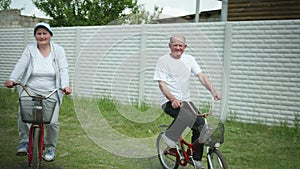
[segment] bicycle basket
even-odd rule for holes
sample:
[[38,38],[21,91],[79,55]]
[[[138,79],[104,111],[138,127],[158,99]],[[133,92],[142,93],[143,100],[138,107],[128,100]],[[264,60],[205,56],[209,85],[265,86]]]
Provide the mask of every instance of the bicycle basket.
[[222,144],[224,141],[224,136],[225,128],[223,123],[219,123],[211,135],[204,144],[207,146],[213,147],[213,145],[214,147],[216,143],[218,143]]
[[[54,110],[55,110],[56,104],[56,100],[51,98],[43,99],[39,99],[33,98],[29,96],[23,96],[19,98],[20,105],[20,109],[22,121],[26,123],[43,124],[48,124],[51,122]],[[41,100],[41,105],[39,105],[39,103]]]

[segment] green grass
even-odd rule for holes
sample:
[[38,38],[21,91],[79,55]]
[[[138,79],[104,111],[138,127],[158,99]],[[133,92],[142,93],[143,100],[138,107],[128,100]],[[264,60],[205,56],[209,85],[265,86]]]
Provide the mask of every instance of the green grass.
[[[259,169],[295,169],[300,167],[300,134],[298,128],[290,128],[285,125],[271,127],[261,124],[248,124],[237,122],[233,120],[225,122],[226,133],[225,131],[225,141],[221,149],[231,169],[250,169],[254,168]],[[64,101],[60,114],[60,134],[55,161],[51,163],[43,162],[43,169],[154,169],[161,168],[157,157],[136,159],[117,156],[103,149],[91,140],[81,126],[74,110],[73,101],[70,97],[65,97]],[[17,125],[18,98],[16,92],[11,90],[0,88],[0,151],[0,158],[1,168],[14,169],[27,168],[27,161],[26,157],[16,157],[15,152],[18,144]],[[101,99],[98,103],[100,109],[104,117],[113,128],[126,135],[134,137],[145,137],[157,135],[159,131],[157,125],[163,123],[167,124],[171,122],[171,118],[163,114],[155,121],[147,123],[134,123],[119,115],[116,106],[108,99]]]

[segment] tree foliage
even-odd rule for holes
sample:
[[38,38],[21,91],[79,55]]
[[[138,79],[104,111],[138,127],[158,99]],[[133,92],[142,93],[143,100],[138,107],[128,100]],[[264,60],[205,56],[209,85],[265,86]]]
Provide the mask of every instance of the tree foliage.
[[0,10],[6,10],[10,9],[11,0],[0,0]]
[[137,4],[137,0],[63,0],[65,1],[57,0],[33,0],[33,2],[37,8],[44,12],[48,16],[54,18],[49,22],[53,26],[81,26],[104,25],[108,24],[116,20],[135,14],[140,14],[145,11],[139,6]]
[[155,6],[153,10],[153,13],[151,13],[148,11],[146,11],[143,5],[139,5],[141,6],[138,6],[137,10],[136,10],[132,13],[122,17],[118,20],[113,21],[111,24],[145,24],[156,23],[155,21],[157,20],[162,12],[163,8],[159,8],[158,6]]

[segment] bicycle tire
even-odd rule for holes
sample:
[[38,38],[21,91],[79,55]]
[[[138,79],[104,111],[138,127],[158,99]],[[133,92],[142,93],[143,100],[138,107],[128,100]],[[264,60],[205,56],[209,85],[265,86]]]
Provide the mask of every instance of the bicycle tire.
[[162,132],[158,135],[157,142],[157,146],[158,156],[160,163],[163,167],[163,169],[177,169],[179,165],[177,162],[177,160],[176,156],[166,152],[166,151],[170,150],[164,140],[162,136],[164,132]]
[[40,143],[40,128],[36,127],[34,127],[33,131],[32,150],[32,154],[31,169],[38,169],[40,165],[39,151]]
[[207,159],[208,169],[228,169],[228,166],[224,156],[223,155],[219,150],[215,149],[213,150],[211,150],[208,155]]

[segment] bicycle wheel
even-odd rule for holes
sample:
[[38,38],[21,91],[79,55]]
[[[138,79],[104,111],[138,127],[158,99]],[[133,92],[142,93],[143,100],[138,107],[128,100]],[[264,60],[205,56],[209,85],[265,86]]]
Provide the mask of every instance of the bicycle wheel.
[[207,158],[208,162],[208,169],[228,169],[228,167],[225,159],[223,155],[219,150],[215,149],[210,151]]
[[[177,162],[176,158],[176,154],[174,152],[174,148],[172,148],[170,149],[165,142],[162,136],[163,134],[163,132],[161,132],[158,137],[157,139],[157,143],[158,157],[160,162],[163,167],[163,169],[177,169],[179,164]],[[176,152],[176,149],[175,150]]]
[[40,143],[40,128],[36,127],[33,130],[33,134],[32,138],[33,136],[32,147],[32,154],[31,169],[38,169],[40,165],[39,151]]

